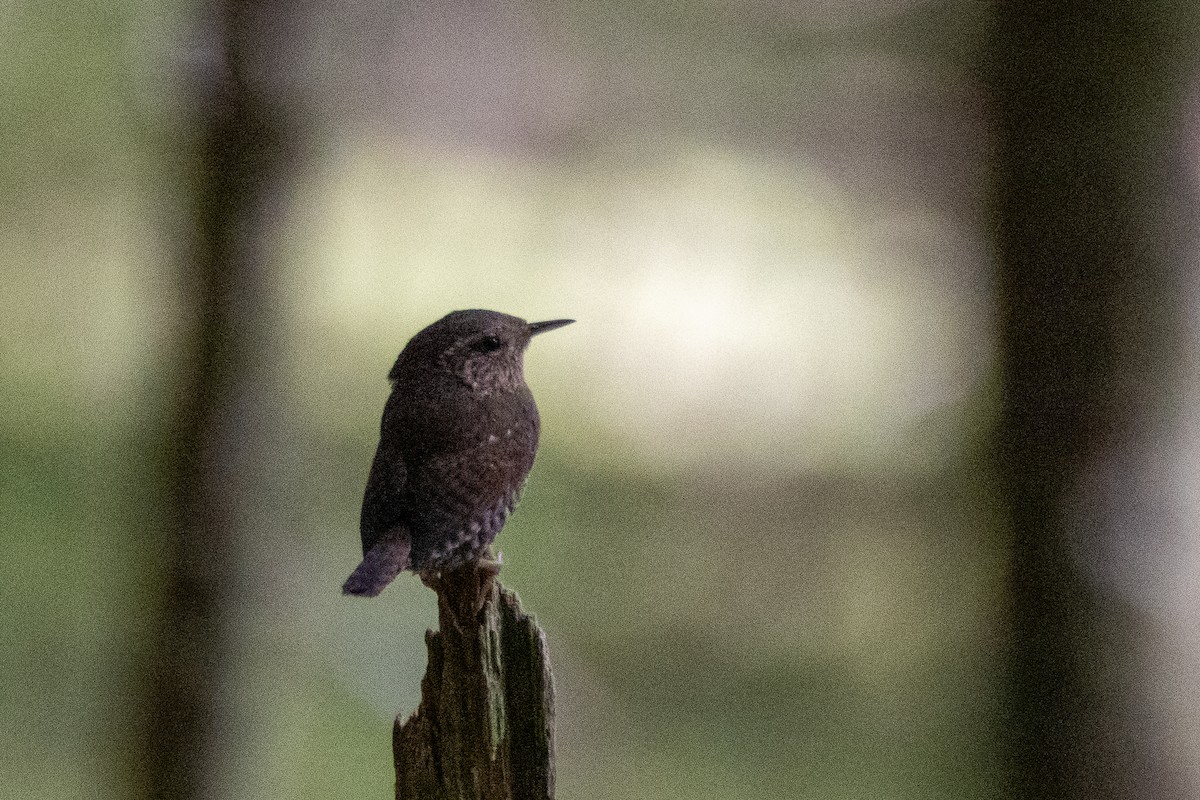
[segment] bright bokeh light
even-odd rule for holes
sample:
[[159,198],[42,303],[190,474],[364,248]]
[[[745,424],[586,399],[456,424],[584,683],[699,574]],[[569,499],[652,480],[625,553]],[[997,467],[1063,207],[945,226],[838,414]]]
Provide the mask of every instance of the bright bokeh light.
[[570,396],[588,411],[561,422],[565,439],[592,449],[597,435],[612,442],[613,459],[642,461],[653,469],[700,468],[720,457],[727,468],[807,470],[897,458],[911,444],[906,432],[924,416],[957,402],[977,384],[983,361],[976,335],[965,327],[972,298],[936,274],[952,268],[934,252],[898,255],[886,249],[915,226],[930,240],[940,221],[919,209],[866,224],[854,223],[861,208],[813,171],[744,156],[697,151],[690,160],[677,153],[656,166],[604,172],[488,157],[448,159],[428,145],[391,139],[383,156],[374,142],[338,170],[333,188],[317,181],[312,196],[334,199],[303,216],[328,222],[301,233],[308,287],[304,302],[309,314],[331,335],[379,347],[381,371],[412,333],[453,308],[487,307],[533,318],[572,316],[580,322],[550,343],[539,342],[529,361],[530,380]]

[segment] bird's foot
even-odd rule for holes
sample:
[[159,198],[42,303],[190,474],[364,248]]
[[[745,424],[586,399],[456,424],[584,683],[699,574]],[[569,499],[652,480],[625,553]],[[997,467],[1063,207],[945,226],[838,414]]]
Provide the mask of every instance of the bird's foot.
[[476,563],[479,570],[487,573],[493,578],[499,573],[503,563],[503,557],[502,552],[497,551],[494,555],[489,548]]
[[420,571],[418,575],[423,584],[438,594],[440,604],[452,611],[451,618],[455,620],[456,626],[461,627],[459,620],[474,619],[484,607],[492,595],[492,590],[502,565],[502,554],[493,554],[489,548],[480,558],[449,570],[428,569]]
[[423,570],[418,573],[419,578],[424,585],[436,592],[440,593],[442,585],[442,574],[440,570],[432,569]]

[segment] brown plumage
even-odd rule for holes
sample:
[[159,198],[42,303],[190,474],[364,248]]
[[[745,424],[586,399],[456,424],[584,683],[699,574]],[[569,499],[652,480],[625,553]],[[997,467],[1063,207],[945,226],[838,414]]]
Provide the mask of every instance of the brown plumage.
[[539,433],[539,414],[523,374],[523,353],[532,336],[571,323],[572,319],[532,323],[494,311],[468,310],[453,312],[420,332],[406,345],[389,374],[393,387],[384,409],[380,439],[364,497],[360,525],[364,559],[342,587],[345,594],[377,596],[403,569],[429,575],[482,557],[512,511],[535,457]]

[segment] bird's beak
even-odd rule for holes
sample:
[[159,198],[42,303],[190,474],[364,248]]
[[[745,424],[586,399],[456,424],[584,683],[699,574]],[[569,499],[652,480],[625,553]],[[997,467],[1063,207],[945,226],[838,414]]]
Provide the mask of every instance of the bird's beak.
[[547,321],[530,323],[528,325],[528,332],[531,337],[535,335],[556,329],[565,326],[574,322],[574,320],[568,319],[559,319]]

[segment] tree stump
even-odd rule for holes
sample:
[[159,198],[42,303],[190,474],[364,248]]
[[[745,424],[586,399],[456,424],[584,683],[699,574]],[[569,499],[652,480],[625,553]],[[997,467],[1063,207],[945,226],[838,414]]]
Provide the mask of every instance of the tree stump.
[[551,800],[554,796],[553,681],[544,634],[531,616],[522,613],[517,595],[499,585],[494,564],[471,564],[427,582],[438,594],[439,632],[427,631],[428,665],[422,684],[422,699],[418,709],[404,722],[397,716],[393,734],[397,800]]

